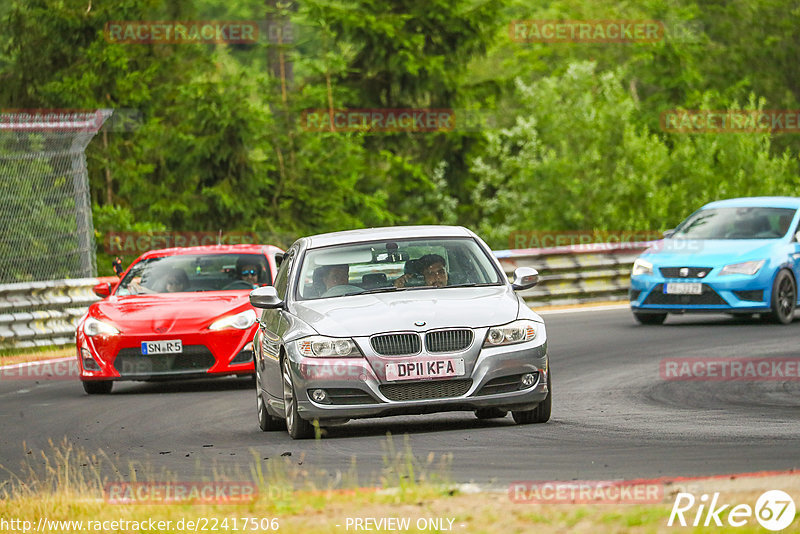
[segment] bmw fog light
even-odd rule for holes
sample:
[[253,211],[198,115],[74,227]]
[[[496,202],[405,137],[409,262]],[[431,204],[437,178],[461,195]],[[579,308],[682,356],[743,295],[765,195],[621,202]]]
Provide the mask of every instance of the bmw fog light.
[[521,383],[523,387],[531,387],[536,381],[537,376],[533,373],[527,373],[521,376]]
[[321,403],[330,403],[327,393],[324,389],[316,389],[311,392],[311,397],[314,402]]

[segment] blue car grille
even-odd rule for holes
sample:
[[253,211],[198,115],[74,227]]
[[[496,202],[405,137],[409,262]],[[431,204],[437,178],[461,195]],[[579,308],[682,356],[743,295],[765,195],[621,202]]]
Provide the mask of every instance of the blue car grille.
[[[664,278],[705,278],[712,269],[712,267],[661,267],[659,270]],[[681,275],[681,269],[687,269],[687,273],[685,275]]]
[[647,305],[729,305],[713,288],[705,284],[702,285],[703,290],[702,294],[698,295],[667,294],[663,292],[663,284],[657,284],[642,304]]

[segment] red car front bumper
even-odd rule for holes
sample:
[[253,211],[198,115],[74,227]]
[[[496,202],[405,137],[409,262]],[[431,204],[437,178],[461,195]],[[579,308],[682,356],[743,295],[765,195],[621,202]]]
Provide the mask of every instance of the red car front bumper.
[[[229,329],[214,331],[210,330],[145,334],[126,334],[86,336],[80,327],[77,334],[77,352],[81,380],[146,380],[184,378],[212,375],[249,374],[254,372],[252,341],[257,325],[245,330]],[[157,354],[143,354],[141,343],[151,341],[171,341],[180,339],[182,343],[181,353]]]

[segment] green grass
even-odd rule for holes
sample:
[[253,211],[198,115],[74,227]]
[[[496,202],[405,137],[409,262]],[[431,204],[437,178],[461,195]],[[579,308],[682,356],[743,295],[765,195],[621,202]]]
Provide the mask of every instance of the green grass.
[[[462,493],[449,477],[452,455],[414,456],[406,435],[399,447],[394,437],[388,433],[383,445],[383,466],[379,473],[365,475],[358,472],[356,458],[335,473],[313,468],[304,458],[277,457],[265,460],[253,449],[249,471],[225,471],[217,467],[207,468],[192,479],[196,481],[249,481],[256,485],[258,492],[254,501],[231,504],[180,503],[115,505],[104,501],[104,484],[117,481],[164,482],[177,481],[175,474],[135,462],[120,465],[102,451],[90,453],[66,440],[50,444],[47,450],[26,450],[26,462],[18,469],[0,466],[7,481],[0,486],[0,518],[36,521],[40,517],[56,520],[169,520],[174,525],[166,532],[186,532],[177,528],[177,521],[203,519],[221,521],[245,517],[278,519],[280,533],[343,534],[346,518],[410,518],[413,526],[418,518],[448,518],[454,520],[453,534],[507,534],[535,532],[717,532],[725,529],[666,527],[671,505],[667,503],[648,505],[602,504],[547,504],[513,503],[506,492]],[[752,522],[735,532],[757,532],[757,523]]]

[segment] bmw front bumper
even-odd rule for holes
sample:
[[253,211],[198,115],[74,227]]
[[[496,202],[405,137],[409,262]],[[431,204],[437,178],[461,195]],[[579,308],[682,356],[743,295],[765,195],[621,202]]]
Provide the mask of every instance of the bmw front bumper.
[[[308,358],[300,355],[289,345],[288,355],[292,372],[299,415],[307,420],[332,420],[441,412],[495,407],[507,410],[532,410],[547,397],[549,365],[546,340],[534,340],[514,345],[486,348],[475,347],[462,354],[422,354],[415,357],[421,360],[445,358],[465,358],[465,372],[462,376],[421,380],[402,380],[388,381],[383,373],[385,363],[402,359],[411,361],[415,358],[376,358],[371,353],[368,357],[341,359],[332,362],[322,358]],[[324,403],[311,400],[311,394],[316,390],[325,390],[327,398]],[[362,348],[366,345],[363,338],[356,340]]]

